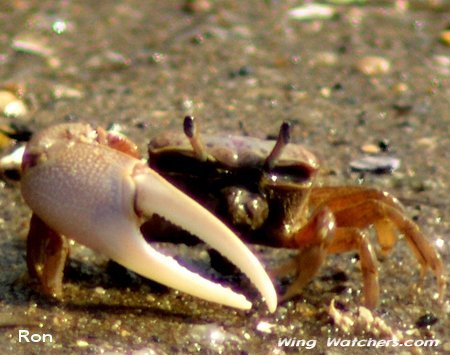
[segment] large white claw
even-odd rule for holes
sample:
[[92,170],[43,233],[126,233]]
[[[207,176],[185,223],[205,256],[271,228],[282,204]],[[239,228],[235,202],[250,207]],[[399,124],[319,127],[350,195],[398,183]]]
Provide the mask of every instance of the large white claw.
[[53,230],[102,253],[126,267],[144,276],[174,288],[207,300],[242,309],[249,309],[251,304],[245,297],[210,281],[184,268],[173,259],[158,252],[145,241],[139,229],[142,217],[156,213],[199,237],[232,261],[249,277],[264,297],[270,311],[274,312],[277,302],[277,297],[272,283],[259,261],[241,241],[222,222],[192,199],[177,189],[137,159],[97,142],[98,138],[90,129],[89,125],[69,124],[56,127],[33,138],[25,152],[21,185],[23,197],[34,213]]

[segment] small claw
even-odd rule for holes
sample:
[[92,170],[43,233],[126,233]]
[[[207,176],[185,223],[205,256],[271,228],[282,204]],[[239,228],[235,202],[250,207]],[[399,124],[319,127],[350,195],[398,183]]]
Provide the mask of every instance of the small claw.
[[[245,273],[264,297],[270,311],[274,313],[277,303],[277,296],[272,282],[256,257],[235,234],[224,225],[221,221],[192,199],[177,189],[152,170],[148,169],[138,169],[134,175],[134,181],[136,185],[136,208],[145,215],[156,213],[198,237],[226,257]],[[238,306],[235,300],[242,302],[234,297],[229,299],[231,290],[226,289],[227,293],[217,285],[192,273],[175,263],[163,265],[167,276],[162,276],[161,269],[156,271],[156,275],[147,276],[154,279],[159,276],[166,277],[163,283],[167,284],[168,278],[175,276],[173,287],[188,293],[208,300],[241,308],[247,308],[250,304],[242,303],[245,307]],[[184,279],[180,281],[179,274],[189,272]]]

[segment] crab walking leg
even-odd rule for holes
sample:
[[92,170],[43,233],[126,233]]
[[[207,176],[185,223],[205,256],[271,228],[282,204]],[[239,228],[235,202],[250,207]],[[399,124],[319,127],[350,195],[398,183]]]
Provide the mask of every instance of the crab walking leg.
[[[200,238],[227,258],[246,274],[263,296],[271,313],[275,310],[277,303],[277,296],[271,280],[256,257],[234,233],[230,230],[217,218],[196,202],[171,185],[159,175],[151,170],[143,167],[135,170],[133,179],[136,185],[136,208],[145,215],[156,213]],[[182,290],[186,287],[186,292],[193,294],[198,292],[196,285],[187,279],[177,281],[176,288]],[[206,298],[204,294],[198,297]],[[219,303],[226,303],[222,299]]]
[[[391,233],[390,229],[382,229],[379,227],[382,222],[387,220],[390,223],[401,233],[405,236],[406,240],[422,268],[422,278],[425,274],[428,267],[431,269],[438,283],[439,301],[443,301],[446,289],[446,278],[444,275],[444,267],[441,259],[439,255],[422,233],[417,225],[407,217],[400,213],[399,210],[386,203],[375,200],[368,200],[341,210],[334,211],[334,213],[338,227],[344,227],[363,228],[368,226],[373,223],[378,224],[377,232],[386,230]],[[378,238],[383,240],[383,236]]]
[[27,265],[30,276],[35,279],[38,279],[41,284],[43,292],[49,296],[58,297],[62,296],[62,287],[63,273],[66,260],[69,253],[69,243],[67,239],[47,226],[37,215],[33,213],[30,223],[30,229],[27,238]]
[[328,248],[328,253],[342,253],[354,250],[358,251],[360,260],[360,265],[363,276],[364,305],[371,310],[377,306],[379,298],[379,294],[378,267],[375,252],[366,235],[356,228],[336,228],[335,235]]
[[282,276],[290,272],[296,272],[296,279],[288,288],[282,298],[283,301],[291,298],[300,293],[303,287],[307,285],[318,272],[326,259],[327,253],[327,249],[333,238],[336,230],[334,218],[331,212],[325,207],[317,212],[314,216],[308,223],[295,233],[289,243],[285,246],[291,248],[298,249],[299,253],[293,261],[292,260],[275,270],[275,275]]

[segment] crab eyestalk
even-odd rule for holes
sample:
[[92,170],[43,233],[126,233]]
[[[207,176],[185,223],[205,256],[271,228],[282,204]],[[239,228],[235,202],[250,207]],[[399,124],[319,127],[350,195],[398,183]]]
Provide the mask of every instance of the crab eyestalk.
[[279,134],[275,144],[271,152],[265,161],[264,166],[266,170],[270,169],[275,165],[277,160],[282,154],[284,149],[290,141],[290,122],[283,122],[280,128]]
[[208,154],[204,147],[199,134],[195,120],[193,116],[186,116],[183,123],[184,132],[189,140],[192,147],[195,155],[197,159],[204,162],[208,159]]

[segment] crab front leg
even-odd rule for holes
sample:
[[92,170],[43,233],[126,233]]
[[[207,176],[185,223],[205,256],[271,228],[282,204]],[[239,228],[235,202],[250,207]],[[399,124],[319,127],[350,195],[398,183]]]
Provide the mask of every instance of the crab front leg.
[[268,276],[254,254],[220,221],[196,202],[173,186],[139,160],[129,154],[126,141],[105,136],[104,130],[94,130],[87,124],[67,124],[52,127],[34,136],[28,145],[22,163],[23,173],[21,183],[22,195],[37,217],[32,220],[28,244],[30,273],[46,283],[49,293],[60,293],[65,251],[64,236],[101,252],[117,262],[143,276],[204,299],[247,310],[252,305],[243,296],[210,281],[184,268],[173,259],[158,252],[145,241],[139,229],[143,218],[155,213],[196,235],[226,256],[248,276],[265,298],[270,311],[274,311],[277,303],[275,290]]
[[425,237],[415,223],[407,217],[399,201],[387,193],[375,189],[356,187],[329,187],[327,188],[314,188],[311,194],[310,200],[313,205],[320,206],[326,206],[333,212],[338,227],[363,229],[373,224],[376,230],[378,240],[385,255],[395,246],[397,232],[403,234],[422,268],[422,277],[428,267],[432,270],[437,280],[440,300],[442,302],[445,292],[446,282],[443,270],[443,265],[438,253],[429,241]]
[[307,285],[318,272],[325,260],[328,253],[328,248],[334,237],[336,230],[334,217],[328,209],[324,208],[318,212],[298,231],[285,238],[282,245],[284,247],[295,249],[299,251],[298,255],[293,259],[282,265],[274,270],[275,275],[279,276],[283,276],[293,272],[296,274],[296,280],[288,287],[281,300],[287,300],[301,293],[302,288]]
[[375,253],[370,243],[364,234],[356,228],[338,228],[336,224],[334,215],[328,207],[323,207],[299,230],[293,234],[290,238],[285,239],[283,246],[299,250],[298,255],[293,259],[275,270],[276,275],[285,275],[292,272],[296,273],[296,279],[288,288],[282,298],[283,300],[287,300],[301,293],[302,288],[316,275],[325,261],[328,254],[333,253],[341,253],[355,250],[359,253],[364,285],[364,304],[369,308],[373,308],[377,305],[379,296],[378,270]]

